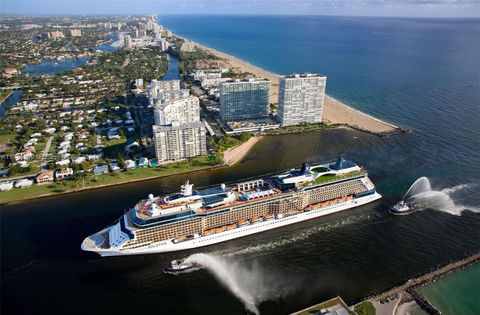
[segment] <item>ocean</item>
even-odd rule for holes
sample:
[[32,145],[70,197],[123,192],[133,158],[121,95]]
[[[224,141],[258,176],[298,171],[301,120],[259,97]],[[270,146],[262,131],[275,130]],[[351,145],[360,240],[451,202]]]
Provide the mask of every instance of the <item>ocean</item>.
[[465,269],[452,274],[450,274],[420,289],[420,293],[427,299],[438,309],[444,314],[449,315],[461,314],[464,315],[477,315],[480,310],[479,302],[480,300],[480,283],[479,279],[480,271],[480,264],[476,264]]
[[[169,16],[160,18],[160,22],[174,32],[236,56],[276,73],[319,72],[328,75],[326,92],[348,104],[385,120],[412,129],[411,133],[382,138],[356,131],[340,129],[264,138],[243,161],[229,168],[210,170],[2,206],[1,211],[1,309],[3,314],[47,313],[52,314],[79,314],[88,313],[119,314],[140,313],[206,314],[245,313],[245,300],[252,301],[260,314],[286,314],[337,295],[351,303],[480,250],[480,127],[480,19],[419,19],[320,17],[275,17]],[[102,259],[80,250],[80,244],[84,237],[108,225],[139,199],[148,195],[173,192],[188,178],[198,188],[298,166],[304,161],[313,162],[334,159],[339,153],[365,166],[384,199],[369,205],[315,220],[205,248],[179,253]],[[162,274],[162,267],[171,259],[184,258],[198,252],[209,253],[221,261],[227,271],[221,279],[204,270],[176,276]],[[433,197],[422,210],[404,217],[388,215],[389,206],[398,201],[413,182],[421,176],[427,176],[433,189]],[[232,294],[232,282],[239,290]]]

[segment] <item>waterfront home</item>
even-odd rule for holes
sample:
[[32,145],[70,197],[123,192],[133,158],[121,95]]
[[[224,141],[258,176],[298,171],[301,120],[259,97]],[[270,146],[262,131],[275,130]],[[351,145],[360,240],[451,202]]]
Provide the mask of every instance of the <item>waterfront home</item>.
[[22,179],[15,182],[15,187],[18,188],[23,188],[32,186],[33,182],[33,180],[26,179]]
[[10,67],[8,67],[4,69],[3,76],[6,77],[10,77],[11,75],[18,74],[18,70],[16,68]]
[[137,166],[135,161],[130,159],[129,159],[125,161],[126,168],[129,169],[135,169],[136,167]]
[[147,157],[140,157],[138,165],[140,167],[144,167],[144,168],[149,166],[149,161]]
[[49,183],[53,182],[54,178],[54,174],[53,171],[44,171],[39,174],[35,178],[38,185],[48,184]]
[[0,191],[8,191],[12,189],[14,187],[12,182],[4,182],[0,184]]
[[116,162],[114,162],[110,164],[110,170],[113,172],[117,172],[121,171],[121,169],[118,163]]
[[108,167],[107,165],[98,165],[94,167],[93,170],[94,175],[96,175],[105,174],[109,172]]
[[67,167],[56,171],[55,173],[55,177],[57,181],[65,180],[67,179],[71,179],[75,176],[73,176],[74,172],[72,168]]

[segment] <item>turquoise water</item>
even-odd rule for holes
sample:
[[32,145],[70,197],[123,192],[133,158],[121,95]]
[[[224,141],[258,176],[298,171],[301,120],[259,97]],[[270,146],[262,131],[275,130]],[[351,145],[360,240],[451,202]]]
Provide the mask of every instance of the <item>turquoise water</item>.
[[446,276],[437,281],[430,284],[420,289],[421,294],[426,298],[445,315],[454,315],[458,314],[467,315],[476,315],[480,314],[480,262],[468,268]]

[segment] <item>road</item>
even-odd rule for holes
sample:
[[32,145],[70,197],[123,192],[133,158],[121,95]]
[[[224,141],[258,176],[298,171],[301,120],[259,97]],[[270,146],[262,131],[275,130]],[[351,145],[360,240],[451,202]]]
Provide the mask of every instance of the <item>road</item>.
[[47,140],[46,145],[42,154],[41,161],[40,160],[41,167],[42,169],[46,169],[47,161],[47,157],[54,137],[53,135]]

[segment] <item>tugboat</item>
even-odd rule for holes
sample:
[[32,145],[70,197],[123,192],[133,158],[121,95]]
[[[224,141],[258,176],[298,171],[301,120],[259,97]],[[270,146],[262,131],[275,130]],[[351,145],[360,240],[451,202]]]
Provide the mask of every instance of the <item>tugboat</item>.
[[416,210],[415,209],[413,203],[409,203],[404,200],[401,200],[390,208],[389,211],[391,214],[398,215],[406,215],[411,213]]
[[175,274],[189,272],[200,269],[201,267],[197,263],[191,262],[187,262],[184,260],[172,260],[164,269],[164,273]]

